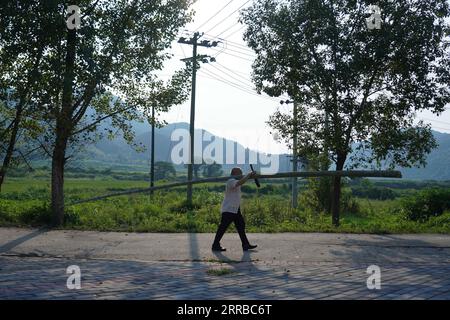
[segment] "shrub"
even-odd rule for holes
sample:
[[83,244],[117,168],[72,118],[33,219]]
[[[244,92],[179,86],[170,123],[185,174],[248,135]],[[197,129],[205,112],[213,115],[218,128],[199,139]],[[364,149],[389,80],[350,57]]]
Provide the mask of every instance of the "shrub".
[[32,226],[49,225],[52,219],[52,214],[49,206],[46,202],[42,204],[28,209],[22,212],[20,216],[20,222],[26,225]]
[[406,198],[401,201],[401,210],[407,220],[422,222],[428,221],[430,217],[434,217],[442,215],[445,210],[450,209],[450,189],[426,189]]
[[352,193],[350,189],[346,188],[342,188],[341,193],[341,197],[340,201],[341,205],[341,211],[344,213],[348,213],[355,214],[360,212],[360,208],[358,203],[354,197],[353,198]]
[[[299,198],[299,202],[302,207],[307,210],[309,209],[316,213],[327,212],[330,207],[331,209],[331,196],[332,194],[328,188],[324,184],[318,187],[317,183],[312,185],[308,187],[305,191],[301,192]],[[341,189],[340,205],[342,213],[358,213],[360,210],[358,203],[352,195],[352,193],[350,189],[343,187]]]
[[188,204],[186,199],[184,200],[180,200],[172,202],[169,207],[170,212],[175,213],[185,213],[192,210],[197,210],[201,208],[201,204],[194,200],[193,198],[192,205]]
[[395,199],[397,195],[393,190],[385,187],[378,187],[374,186],[364,187],[357,186],[353,187],[352,185],[352,193],[354,196],[371,199],[378,200],[386,200]]

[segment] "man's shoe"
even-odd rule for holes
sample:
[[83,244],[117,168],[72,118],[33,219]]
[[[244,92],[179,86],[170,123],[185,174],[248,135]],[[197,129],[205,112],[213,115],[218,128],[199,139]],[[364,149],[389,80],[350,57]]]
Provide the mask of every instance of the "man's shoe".
[[224,248],[220,246],[212,246],[212,251],[219,251],[221,252],[226,251],[226,248]]
[[252,245],[248,244],[248,245],[243,246],[243,251],[246,251],[257,248],[257,245]]

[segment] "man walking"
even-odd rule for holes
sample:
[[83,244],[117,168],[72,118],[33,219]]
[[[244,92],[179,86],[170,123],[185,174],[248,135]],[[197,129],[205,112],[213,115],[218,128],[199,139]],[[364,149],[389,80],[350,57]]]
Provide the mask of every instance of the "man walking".
[[[212,251],[226,251],[226,248],[221,247],[220,242],[224,234],[231,223],[234,222],[242,243],[242,247],[244,251],[257,248],[257,245],[251,245],[248,240],[245,231],[245,222],[240,210],[241,194],[241,186],[249,179],[253,178],[257,173],[253,171],[239,180],[232,177],[227,181],[226,185],[225,196],[221,208],[222,215],[221,222],[218,228],[212,247]],[[241,168],[233,168],[231,172],[231,176],[242,176],[243,174]]]

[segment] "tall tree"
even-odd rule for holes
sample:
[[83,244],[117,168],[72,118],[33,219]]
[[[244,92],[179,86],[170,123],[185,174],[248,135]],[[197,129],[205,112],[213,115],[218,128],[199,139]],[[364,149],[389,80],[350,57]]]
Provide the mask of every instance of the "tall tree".
[[[257,58],[253,65],[253,79],[258,89],[276,97],[286,92],[301,104],[300,118],[295,129],[284,124],[282,115],[278,113],[273,116],[278,124],[275,128],[287,134],[297,129],[301,141],[300,146],[320,153],[326,151],[338,171],[353,165],[385,163],[394,166],[424,165],[427,153],[436,145],[429,126],[415,120],[416,112],[427,109],[439,115],[450,101],[450,82],[449,27],[446,18],[450,17],[449,3],[445,0],[400,0],[396,1],[384,0],[377,1],[361,0],[255,0],[253,5],[243,12],[241,19],[247,26],[244,37],[250,47],[256,52]],[[340,177],[335,177],[333,185],[334,192],[332,214],[333,225],[339,225]],[[380,28],[369,28],[366,19],[372,14],[369,5],[377,4],[381,10]],[[358,151],[349,159],[354,145]]]
[[[43,86],[33,93],[39,106],[44,121],[48,129],[39,141],[52,159],[51,204],[55,225],[61,225],[64,220],[64,167],[69,157],[68,150],[76,143],[86,143],[102,134],[95,134],[99,124],[106,119],[110,119],[112,126],[107,133],[110,137],[120,132],[128,142],[132,142],[134,135],[129,120],[148,118],[151,105],[155,105],[158,111],[165,111],[171,106],[181,102],[187,97],[189,81],[187,69],[175,73],[171,80],[166,83],[158,79],[154,72],[162,69],[164,63],[170,56],[167,50],[176,36],[179,29],[192,18],[189,11],[190,1],[184,0],[149,1],[143,0],[102,0],[62,1],[39,1],[38,12],[43,11],[46,18],[52,16],[53,33],[58,39],[45,50],[41,63],[42,67],[41,74]],[[72,28],[74,12],[67,12],[68,5],[76,5],[81,9],[80,19],[81,27]],[[30,1],[18,0],[10,5],[19,7]]]
[[213,163],[209,164],[205,163],[203,167],[202,168],[202,172],[204,177],[218,177],[222,175],[223,174],[222,165],[218,164],[214,161]]
[[176,177],[176,172],[175,168],[173,164],[169,162],[160,161],[156,161],[158,162],[155,162],[155,180],[170,179]]
[[[40,70],[43,54],[55,38],[53,33],[52,18],[46,10],[39,10],[40,3],[33,1],[24,1],[20,3],[7,2],[0,7],[0,100],[4,106],[0,109],[0,139],[1,143],[0,156],[2,160],[0,170],[0,190],[8,169],[14,160],[26,160],[26,156],[36,150],[35,146],[29,142],[42,132],[42,128],[39,124],[37,105],[32,93],[42,86]],[[21,148],[17,147],[19,140],[22,140]]]

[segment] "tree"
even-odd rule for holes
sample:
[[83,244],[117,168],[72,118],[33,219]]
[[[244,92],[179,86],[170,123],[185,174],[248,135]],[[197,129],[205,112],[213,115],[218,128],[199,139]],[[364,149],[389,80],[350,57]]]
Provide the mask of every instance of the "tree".
[[19,163],[24,161],[28,166],[27,157],[38,149],[32,142],[43,130],[39,123],[37,105],[32,93],[39,90],[41,83],[40,67],[44,52],[54,37],[53,28],[48,12],[39,11],[40,4],[34,1],[23,1],[20,5],[9,2],[0,6],[0,66],[0,100],[1,104],[0,113],[1,117],[0,124],[0,157],[2,161],[0,169],[0,191],[8,169],[13,162]]
[[206,162],[202,168],[202,172],[204,177],[218,177],[222,175],[223,173],[222,166],[214,161],[212,164],[206,164]]
[[[78,143],[85,144],[105,133],[97,133],[98,124],[109,118],[113,126],[106,133],[110,138],[120,132],[130,144],[134,137],[130,121],[136,119],[148,119],[151,106],[156,106],[157,111],[166,111],[170,106],[181,103],[187,96],[189,81],[189,71],[185,70],[175,73],[171,80],[166,83],[158,79],[154,72],[162,69],[164,61],[171,56],[166,52],[175,38],[179,29],[189,21],[191,16],[189,12],[190,1],[182,0],[154,1],[132,0],[62,1],[44,1],[36,10],[53,25],[53,33],[56,38],[43,53],[41,74],[42,88],[33,94],[38,104],[47,129],[47,134],[42,136],[40,142],[52,159],[51,204],[55,225],[62,225],[64,218],[64,167],[70,156],[67,152],[70,148]],[[68,5],[78,5],[81,9],[81,28],[68,28],[67,15],[72,14],[66,12]],[[18,8],[30,2],[24,0],[11,3],[12,8]]]
[[173,164],[168,162],[161,161],[157,161],[156,163],[155,161],[155,180],[159,180],[168,179],[172,178],[176,176],[176,171]]
[[[366,23],[367,13],[373,1],[363,0],[287,0],[283,1],[267,0],[255,0],[253,5],[243,12],[241,19],[247,26],[244,37],[250,47],[256,52],[257,58],[253,65],[253,79],[258,89],[274,97],[286,92],[301,104],[296,129],[284,124],[283,115],[279,112],[274,115],[271,123],[278,122],[274,128],[289,137],[294,129],[300,137],[300,151],[311,151],[316,154],[323,153],[333,161],[337,170],[352,166],[370,165],[379,167],[383,164],[393,167],[397,165],[402,166],[424,165],[426,156],[436,145],[429,126],[421,122],[414,124],[416,112],[427,109],[439,115],[450,101],[450,80],[449,41],[444,39],[450,30],[444,19],[450,16],[447,0],[413,1],[400,0],[396,1],[382,0],[375,2],[382,10],[380,29],[369,29]],[[339,225],[339,210],[341,181],[337,176],[333,183],[333,197],[332,220],[334,225]],[[350,158],[354,145],[357,150]]]

